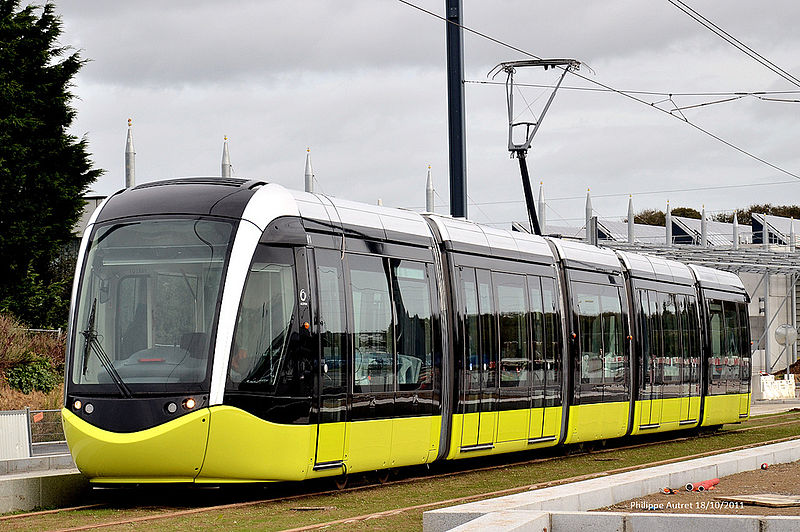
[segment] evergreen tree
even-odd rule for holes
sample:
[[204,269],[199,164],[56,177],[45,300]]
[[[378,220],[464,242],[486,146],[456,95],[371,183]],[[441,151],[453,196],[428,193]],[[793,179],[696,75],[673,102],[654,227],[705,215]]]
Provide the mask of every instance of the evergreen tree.
[[80,216],[84,203],[82,198],[91,183],[103,172],[94,168],[87,151],[87,141],[68,134],[67,130],[75,118],[75,111],[71,106],[71,81],[85,62],[76,51],[59,43],[63,27],[53,4],[20,7],[20,0],[0,0],[0,251],[0,310],[10,311],[31,326],[59,326],[66,322],[69,299],[70,279],[56,276],[55,264],[60,254],[73,238],[72,229]]

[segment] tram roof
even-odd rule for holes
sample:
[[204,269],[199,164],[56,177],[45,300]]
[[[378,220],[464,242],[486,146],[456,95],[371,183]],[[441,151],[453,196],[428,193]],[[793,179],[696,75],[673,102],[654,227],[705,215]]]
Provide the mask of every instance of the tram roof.
[[713,289],[729,291],[736,289],[742,292],[746,292],[745,288],[739,276],[733,273],[693,264],[688,265],[695,274],[701,288]]
[[575,241],[551,238],[547,239],[554,244],[558,252],[566,267],[592,271],[609,272],[622,272],[622,266],[615,252],[607,248],[602,248]]
[[486,226],[461,218],[455,218],[434,214],[426,214],[425,217],[433,223],[437,229],[446,248],[454,251],[533,261],[542,263],[553,264],[555,260],[551,249],[546,240],[542,237],[525,233],[494,228]]
[[344,231],[346,235],[374,239],[432,245],[433,237],[430,228],[420,214],[412,211],[350,201],[325,195],[289,190],[297,204],[300,215],[306,222],[307,229],[316,228],[325,231]]
[[693,285],[695,282],[695,278],[690,268],[686,265],[676,261],[658,257],[623,251],[619,250],[617,253],[630,273],[632,277],[673,283],[687,285]]
[[208,177],[192,177],[144,183],[132,188],[121,190],[110,197],[95,221],[101,222],[124,217],[172,214],[197,215],[211,215],[240,218],[256,189],[265,183],[261,181],[250,181],[243,179]]

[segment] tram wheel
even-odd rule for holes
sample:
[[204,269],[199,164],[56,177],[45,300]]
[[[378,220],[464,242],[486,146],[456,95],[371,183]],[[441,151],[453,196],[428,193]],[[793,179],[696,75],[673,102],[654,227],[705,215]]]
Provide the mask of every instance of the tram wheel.
[[391,474],[391,470],[389,469],[382,469],[384,470],[380,470],[376,471],[376,478],[379,484],[386,484],[389,480]]

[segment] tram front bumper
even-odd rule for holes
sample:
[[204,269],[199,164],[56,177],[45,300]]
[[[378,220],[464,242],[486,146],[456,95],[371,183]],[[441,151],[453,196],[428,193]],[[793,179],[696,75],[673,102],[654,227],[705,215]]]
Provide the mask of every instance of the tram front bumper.
[[131,433],[120,433],[103,430],[88,423],[66,409],[62,409],[62,421],[67,442],[78,469],[94,483],[150,483],[193,482],[203,464],[208,436],[210,416],[208,408],[196,411],[159,426]]

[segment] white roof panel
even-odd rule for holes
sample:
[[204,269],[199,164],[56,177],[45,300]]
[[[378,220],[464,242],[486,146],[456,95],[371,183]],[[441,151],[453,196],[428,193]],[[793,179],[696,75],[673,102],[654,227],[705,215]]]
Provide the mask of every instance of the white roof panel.
[[548,238],[557,248],[560,256],[568,266],[590,270],[594,270],[598,269],[606,271],[610,270],[617,271],[621,271],[622,267],[618,258],[613,250],[606,248],[601,248],[583,243],[569,240]]

